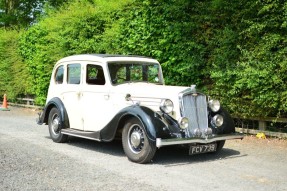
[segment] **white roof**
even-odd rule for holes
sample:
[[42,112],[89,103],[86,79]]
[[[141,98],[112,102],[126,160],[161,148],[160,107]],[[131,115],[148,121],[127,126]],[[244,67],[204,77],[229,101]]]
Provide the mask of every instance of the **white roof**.
[[129,55],[119,55],[101,54],[79,54],[81,55],[76,55],[65,57],[59,60],[58,63],[66,62],[71,61],[98,61],[102,62],[117,61],[134,61],[153,62],[158,63],[158,61],[154,59],[146,57],[141,56]]

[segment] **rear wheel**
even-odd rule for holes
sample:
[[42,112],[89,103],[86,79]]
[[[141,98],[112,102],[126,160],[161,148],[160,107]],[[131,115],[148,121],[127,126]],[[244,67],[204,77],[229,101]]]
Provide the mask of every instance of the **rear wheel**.
[[124,127],[122,134],[122,143],[124,151],[128,158],[130,160],[137,163],[147,163],[151,161],[151,160],[154,156],[156,151],[156,147],[155,142],[150,141],[147,137],[145,130],[142,124],[138,119],[134,118],[133,118],[128,121]]
[[63,126],[61,122],[61,116],[59,110],[55,107],[53,108],[52,108],[49,114],[48,123],[49,131],[51,139],[55,142],[60,143],[66,142],[68,138],[68,136],[61,133],[61,130]]

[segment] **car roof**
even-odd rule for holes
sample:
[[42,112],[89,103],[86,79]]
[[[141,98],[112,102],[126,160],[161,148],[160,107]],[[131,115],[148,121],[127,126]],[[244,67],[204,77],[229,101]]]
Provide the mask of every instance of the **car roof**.
[[105,58],[110,57],[136,57],[145,58],[149,58],[149,57],[134,55],[126,55],[112,54],[86,54],[89,55]]
[[126,55],[108,54],[81,54],[77,55],[74,55],[62,58],[57,62],[60,63],[71,61],[104,61],[102,62],[109,61],[131,61],[135,59],[139,61],[147,61],[154,62],[158,63],[158,61],[154,59],[148,57],[133,55]]

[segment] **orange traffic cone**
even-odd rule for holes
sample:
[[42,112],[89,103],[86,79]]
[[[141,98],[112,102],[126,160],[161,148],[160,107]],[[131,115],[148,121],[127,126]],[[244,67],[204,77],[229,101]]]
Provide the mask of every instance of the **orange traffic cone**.
[[9,111],[8,107],[7,98],[6,94],[4,94],[4,96],[2,106],[0,109],[2,111]]

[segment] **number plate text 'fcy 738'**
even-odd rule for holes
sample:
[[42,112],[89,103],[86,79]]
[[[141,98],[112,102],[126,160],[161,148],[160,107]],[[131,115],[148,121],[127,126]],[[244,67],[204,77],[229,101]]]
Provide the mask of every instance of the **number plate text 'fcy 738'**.
[[189,153],[189,155],[197,154],[201,153],[214,152],[216,151],[216,146],[218,145],[214,144],[205,144],[207,145],[202,145],[190,146]]

